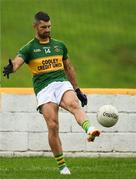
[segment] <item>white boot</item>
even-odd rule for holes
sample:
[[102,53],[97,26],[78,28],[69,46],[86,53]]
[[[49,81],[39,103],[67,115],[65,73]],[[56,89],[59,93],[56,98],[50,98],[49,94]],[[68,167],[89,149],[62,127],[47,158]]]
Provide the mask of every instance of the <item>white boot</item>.
[[70,175],[71,173],[69,169],[67,169],[69,168],[65,166],[61,171],[60,169],[60,174],[65,175]]
[[88,132],[87,130],[88,138],[89,143],[90,141],[94,141],[95,137],[100,135],[100,131],[94,127],[89,127]]

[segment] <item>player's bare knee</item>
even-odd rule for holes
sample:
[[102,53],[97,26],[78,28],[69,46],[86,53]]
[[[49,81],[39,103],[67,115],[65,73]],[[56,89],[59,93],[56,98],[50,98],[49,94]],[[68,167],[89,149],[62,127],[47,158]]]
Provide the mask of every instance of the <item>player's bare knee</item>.
[[53,121],[49,123],[48,124],[48,130],[51,132],[58,132],[59,126],[57,122]]
[[76,112],[79,108],[80,109],[79,101],[77,100],[73,100],[75,101],[71,101],[70,105],[70,109],[73,114],[75,110]]

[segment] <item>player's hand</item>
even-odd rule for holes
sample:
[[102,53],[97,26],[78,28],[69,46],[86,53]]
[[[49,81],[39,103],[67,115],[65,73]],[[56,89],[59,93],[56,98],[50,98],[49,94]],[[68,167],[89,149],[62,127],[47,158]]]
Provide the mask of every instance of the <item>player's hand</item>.
[[81,91],[78,87],[75,91],[77,95],[78,98],[81,102],[82,107],[85,107],[83,106],[87,105],[87,96],[81,92]]
[[8,65],[4,67],[3,74],[5,77],[6,75],[9,80],[9,74],[13,72],[13,65],[11,59],[9,59],[9,64]]

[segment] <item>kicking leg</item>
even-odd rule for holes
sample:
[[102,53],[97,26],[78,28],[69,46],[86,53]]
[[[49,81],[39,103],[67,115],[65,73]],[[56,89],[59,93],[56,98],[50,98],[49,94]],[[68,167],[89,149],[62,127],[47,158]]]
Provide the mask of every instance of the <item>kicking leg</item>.
[[81,107],[79,103],[79,101],[75,93],[74,92],[69,90],[70,91],[66,91],[63,96],[61,101],[60,106],[65,109],[72,113],[74,116],[79,125],[81,125],[84,130],[85,130],[88,135],[88,141],[94,141],[95,137],[100,135],[100,131],[97,129],[91,126],[90,127],[90,123],[87,119],[86,113],[84,111]]

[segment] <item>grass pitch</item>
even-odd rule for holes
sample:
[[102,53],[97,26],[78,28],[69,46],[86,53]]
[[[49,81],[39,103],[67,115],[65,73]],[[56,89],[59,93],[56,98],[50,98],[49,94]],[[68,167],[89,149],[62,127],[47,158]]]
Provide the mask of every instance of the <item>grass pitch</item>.
[[[0,0],[1,10],[1,54],[1,63],[2,69],[8,62],[8,58],[14,58],[18,50],[25,44],[34,37],[34,31],[32,27],[33,19],[34,14],[40,10],[47,11],[51,17],[52,23],[52,37],[64,41],[67,46],[69,51],[69,55],[77,73],[77,77],[80,87],[84,88],[91,87],[98,88],[96,87],[109,88],[136,88],[136,78],[135,74],[136,64],[136,30],[135,26],[136,12],[135,14],[136,6],[136,0],[39,0]],[[21,69],[16,72],[16,74],[12,74],[9,80],[2,76],[1,83],[1,87],[32,87],[31,76],[29,69],[25,64]]]
[[131,179],[136,178],[136,157],[130,158],[82,158],[66,158],[66,161],[70,169],[72,174],[70,175],[62,176],[64,175],[59,175],[55,160],[51,157],[12,157],[14,158],[1,157],[0,160],[0,178],[25,179],[67,179],[65,178],[72,179]]

